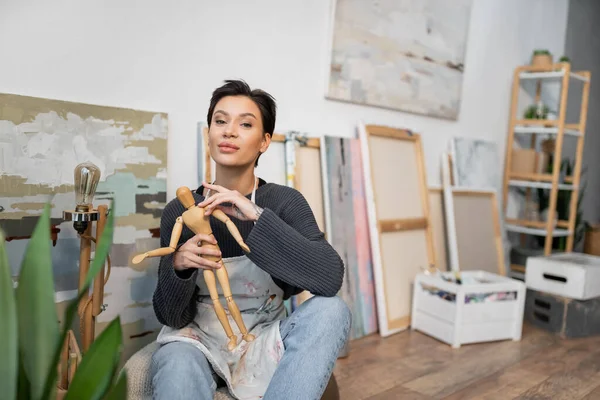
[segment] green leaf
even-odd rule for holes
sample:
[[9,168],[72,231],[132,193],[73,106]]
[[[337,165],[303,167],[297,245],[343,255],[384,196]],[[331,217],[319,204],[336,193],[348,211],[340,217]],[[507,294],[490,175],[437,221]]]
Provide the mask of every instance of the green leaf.
[[18,388],[17,392],[18,396],[18,400],[27,400],[31,399],[30,389],[30,385],[24,370],[23,361],[22,356],[19,360],[19,365]]
[[119,377],[116,383],[106,397],[105,400],[127,400],[127,376],[124,370]]
[[2,388],[2,397],[11,400],[15,399],[16,394],[18,371],[18,335],[15,298],[10,268],[6,251],[4,234],[0,230],[0,314],[1,318],[0,327],[0,353],[3,357],[0,367],[0,388]]
[[[71,302],[67,308],[64,319],[63,329],[59,343],[64,343],[69,329],[72,325],[72,323],[77,311],[78,305],[82,298],[87,293],[93,279],[100,271],[104,265],[112,244],[114,224],[114,212],[110,212],[107,219],[106,224],[101,237],[97,244],[95,252],[95,256],[90,266],[85,282],[76,299]],[[56,367],[49,372],[45,385],[45,397],[49,397],[54,392],[54,388],[56,384],[57,374],[57,366],[60,359],[60,354],[62,349],[59,345],[56,349],[52,365]],[[114,210],[115,204],[113,200],[109,208]]]
[[16,290],[18,323],[19,346],[23,359],[23,365],[31,386],[31,393],[32,399],[41,399],[48,372],[52,366],[53,356],[59,340],[59,329],[57,313],[55,306],[54,285],[51,255],[50,222],[50,204],[46,204],[44,210],[37,223],[26,250],[23,260],[18,285]]
[[75,400],[84,399],[88,400],[102,399],[109,390],[119,363],[122,340],[122,331],[120,321],[120,317],[116,317],[109,324],[96,340],[92,344],[82,360],[69,387],[65,400],[77,399]]

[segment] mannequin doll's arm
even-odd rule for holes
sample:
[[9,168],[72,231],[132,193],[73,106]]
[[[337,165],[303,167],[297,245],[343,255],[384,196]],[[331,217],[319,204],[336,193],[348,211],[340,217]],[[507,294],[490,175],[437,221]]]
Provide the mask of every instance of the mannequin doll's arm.
[[[168,250],[167,255],[161,256],[158,268],[158,279],[152,299],[153,307],[156,317],[161,324],[175,328],[180,328],[192,321],[197,312],[196,296],[198,288],[196,280],[199,271],[195,268],[178,271],[174,268],[174,256],[177,252]],[[161,215],[160,232],[160,248],[177,248],[194,234],[182,224],[183,230],[178,240],[172,236],[178,236],[179,228],[175,228],[179,219],[186,210],[177,199],[173,199],[165,207]]]
[[225,223],[229,231],[234,238],[240,246],[246,253],[251,252],[249,248],[243,240],[242,236],[233,222],[224,212],[218,209],[214,209],[212,213],[213,216],[222,222]]
[[164,256],[173,253],[177,249],[177,245],[182,232],[183,226],[183,221],[182,217],[178,217],[175,224],[174,224],[169,245],[169,247],[164,247],[146,252],[142,254],[135,256],[132,261],[134,265],[142,262],[145,258],[149,257]]

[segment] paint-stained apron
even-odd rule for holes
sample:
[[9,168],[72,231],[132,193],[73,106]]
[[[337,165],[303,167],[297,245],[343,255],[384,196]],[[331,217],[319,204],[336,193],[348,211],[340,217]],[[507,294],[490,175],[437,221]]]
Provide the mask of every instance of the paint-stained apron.
[[[250,344],[242,339],[240,331],[228,311],[220,286],[218,286],[221,301],[225,309],[231,326],[238,339],[238,346],[231,353],[227,348],[228,338],[215,313],[209,293],[202,274],[198,274],[197,284],[200,288],[196,318],[182,330],[164,326],[156,340],[161,344],[178,341],[191,343],[203,352],[216,373],[226,382],[231,394],[238,399],[258,399],[263,396],[283,354],[284,348],[279,328],[279,321],[287,316],[283,300],[283,292],[273,281],[269,274],[263,271],[245,256],[241,256],[223,260],[228,271],[233,297],[239,308],[248,331],[257,337]],[[271,303],[259,310],[273,294],[277,295]]]
[[[287,314],[283,301],[283,291],[274,282],[270,275],[258,267],[246,256],[222,259],[228,272],[232,295],[239,309],[248,331],[256,337],[254,341],[248,343],[242,339],[241,333],[229,312],[220,286],[217,281],[219,298],[225,309],[233,332],[238,336],[238,346],[230,352],[227,348],[228,339],[222,326],[215,313],[207,286],[200,270],[196,282],[200,290],[197,300],[197,314],[193,321],[184,328],[178,329],[164,326],[158,336],[157,341],[161,344],[177,341],[191,343],[203,352],[216,373],[225,381],[232,396],[241,400],[258,399],[263,397],[284,352],[284,348],[279,328],[279,321],[285,318]],[[275,295],[274,299],[269,303],[271,295]]]

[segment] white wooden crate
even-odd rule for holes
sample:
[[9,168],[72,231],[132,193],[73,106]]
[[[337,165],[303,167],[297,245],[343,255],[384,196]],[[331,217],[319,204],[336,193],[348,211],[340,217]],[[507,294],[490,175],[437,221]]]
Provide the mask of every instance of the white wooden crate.
[[528,257],[526,263],[525,283],[527,287],[538,291],[578,300],[586,300],[600,296],[600,257],[581,253],[557,253],[545,256]]
[[[457,348],[464,344],[511,339],[517,341],[521,339],[526,287],[521,281],[483,271],[465,271],[460,273],[463,283],[459,284],[442,279],[442,275],[451,278],[453,273],[445,273],[434,275],[418,274],[414,282],[411,329],[420,331]],[[486,297],[485,301],[477,302],[472,299]],[[510,296],[506,297],[504,293],[514,293],[514,297]],[[445,292],[446,298],[441,297]],[[500,301],[499,296],[504,296]]]

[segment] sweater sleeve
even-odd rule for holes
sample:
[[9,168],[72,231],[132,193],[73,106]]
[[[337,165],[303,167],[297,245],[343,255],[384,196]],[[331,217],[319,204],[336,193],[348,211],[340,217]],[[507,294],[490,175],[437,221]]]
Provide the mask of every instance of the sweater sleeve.
[[326,240],[323,233],[319,229],[312,211],[304,196],[298,191],[290,189],[290,193],[282,207],[279,215],[269,208],[265,208],[246,241],[251,250],[248,256],[255,264],[275,278],[295,287],[308,291],[315,295],[330,297],[335,296],[341,288],[344,272],[343,261],[335,250]]
[[[195,297],[197,292],[196,277],[198,273],[197,269],[180,271],[176,271],[173,266],[173,259],[174,253],[161,257],[158,272],[158,282],[153,297],[153,308],[158,320],[161,324],[176,328],[182,328],[194,319],[196,312],[196,306]],[[168,247],[170,242],[173,227],[180,213],[174,203],[170,203],[165,208],[161,217],[160,236],[160,247]],[[179,245],[185,241],[183,233],[179,240]]]

